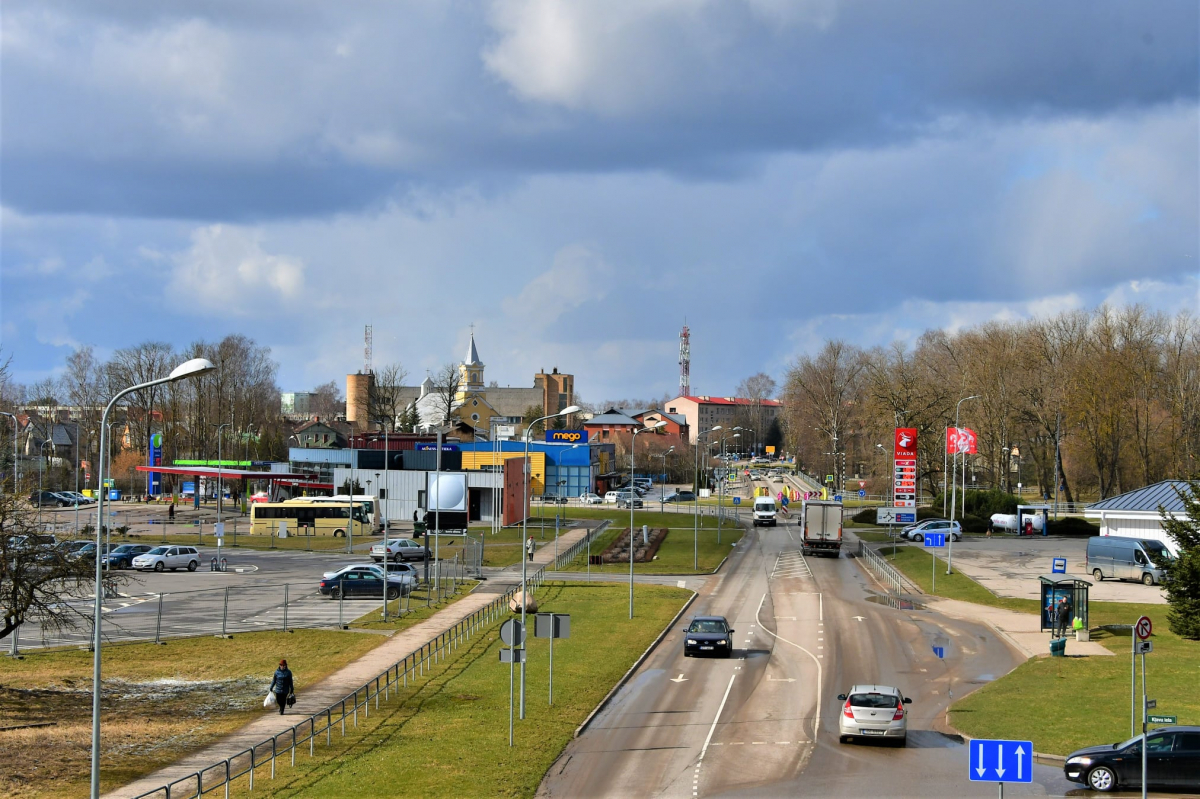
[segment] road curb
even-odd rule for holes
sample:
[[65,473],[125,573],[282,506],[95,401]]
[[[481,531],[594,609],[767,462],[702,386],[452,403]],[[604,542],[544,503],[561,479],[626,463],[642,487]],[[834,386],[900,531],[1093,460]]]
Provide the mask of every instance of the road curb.
[[662,631],[655,640],[643,653],[576,729],[573,734],[573,738],[577,738],[590,724],[595,716],[603,710],[614,696],[628,681],[631,676],[643,663],[651,653],[662,641],[698,596],[698,592],[693,592],[691,596],[667,626]]

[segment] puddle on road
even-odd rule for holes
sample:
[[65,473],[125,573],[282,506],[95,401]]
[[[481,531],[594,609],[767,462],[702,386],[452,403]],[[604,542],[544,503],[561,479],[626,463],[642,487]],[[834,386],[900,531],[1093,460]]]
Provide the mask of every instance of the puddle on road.
[[907,597],[902,597],[874,594],[866,596],[866,601],[891,607],[896,609],[905,610],[926,610],[926,605]]

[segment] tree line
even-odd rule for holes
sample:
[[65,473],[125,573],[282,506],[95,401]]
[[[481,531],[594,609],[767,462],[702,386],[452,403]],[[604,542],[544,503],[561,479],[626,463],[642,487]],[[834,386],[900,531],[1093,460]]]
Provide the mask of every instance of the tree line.
[[783,384],[785,446],[810,473],[833,473],[843,459],[849,475],[872,476],[874,490],[887,492],[894,427],[918,429],[918,475],[924,491],[936,495],[945,484],[945,432],[960,411],[959,424],[976,432],[979,452],[966,460],[976,486],[1015,491],[1018,480],[1052,497],[1057,476],[1062,501],[1110,497],[1161,480],[1196,476],[1200,454],[1200,323],[1191,312],[1170,316],[1137,306],[1068,311],[1047,319],[989,322],[959,331],[929,330],[910,346],[902,341],[867,350],[839,340],[828,341],[815,355],[802,355],[788,366]]

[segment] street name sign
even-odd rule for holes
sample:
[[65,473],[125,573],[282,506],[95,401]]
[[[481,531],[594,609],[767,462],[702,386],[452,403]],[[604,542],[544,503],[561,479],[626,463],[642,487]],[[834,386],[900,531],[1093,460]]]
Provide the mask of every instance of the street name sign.
[[1034,750],[1030,741],[993,740],[977,739],[971,741],[969,745],[970,756],[969,777],[972,781],[1031,783],[1033,778],[1032,758]]
[[926,533],[923,537],[923,543],[926,548],[944,548],[946,545],[946,533]]
[[1147,718],[1148,723],[1176,725],[1177,723],[1177,716],[1171,715],[1151,715]]

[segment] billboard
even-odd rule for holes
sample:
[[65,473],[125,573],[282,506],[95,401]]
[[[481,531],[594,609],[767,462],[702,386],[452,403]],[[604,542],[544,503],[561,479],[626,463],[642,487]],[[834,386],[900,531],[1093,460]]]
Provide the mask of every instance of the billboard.
[[[162,466],[162,433],[154,433],[150,436],[148,456],[148,466]],[[161,494],[161,473],[155,472],[148,472],[146,493],[153,496]]]
[[545,430],[545,441],[548,443],[569,443],[571,444],[588,442],[588,434],[586,430]]
[[901,508],[915,508],[917,500],[917,428],[895,428],[894,444],[893,506]]
[[426,473],[426,496],[427,510],[454,511],[466,512],[467,508],[467,479],[464,473]]

